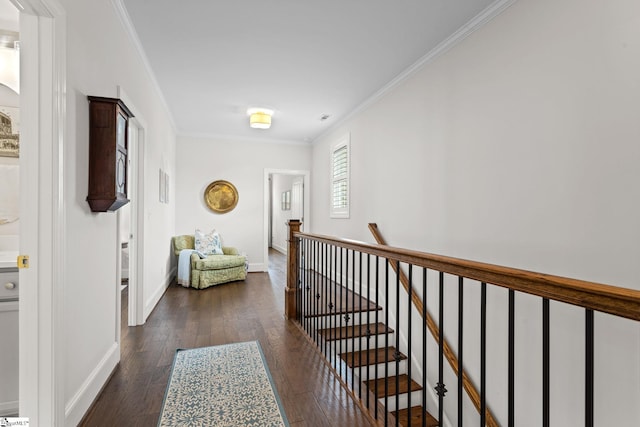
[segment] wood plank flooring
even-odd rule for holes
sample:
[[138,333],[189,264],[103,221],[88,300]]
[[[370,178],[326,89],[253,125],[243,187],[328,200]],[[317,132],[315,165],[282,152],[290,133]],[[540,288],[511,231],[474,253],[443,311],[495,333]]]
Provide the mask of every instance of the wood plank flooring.
[[285,273],[285,257],[277,252],[269,251],[269,273],[250,273],[245,281],[215,286],[204,290],[188,289],[172,284],[143,326],[126,327],[126,293],[123,297],[123,313],[120,363],[80,425],[92,427],[109,426],[156,426],[175,350],[179,348],[189,348],[255,340],[259,340],[289,421],[292,427],[313,426],[371,426],[369,422],[331,373],[322,358],[294,324],[283,318]]

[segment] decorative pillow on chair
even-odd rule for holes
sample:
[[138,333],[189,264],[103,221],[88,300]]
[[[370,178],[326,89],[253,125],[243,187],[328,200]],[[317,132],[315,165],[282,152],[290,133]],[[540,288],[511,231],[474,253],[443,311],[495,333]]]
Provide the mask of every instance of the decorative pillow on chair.
[[206,255],[223,255],[221,240],[219,235],[215,229],[210,232],[211,233],[205,234],[201,230],[197,229],[195,231],[195,250],[199,251]]

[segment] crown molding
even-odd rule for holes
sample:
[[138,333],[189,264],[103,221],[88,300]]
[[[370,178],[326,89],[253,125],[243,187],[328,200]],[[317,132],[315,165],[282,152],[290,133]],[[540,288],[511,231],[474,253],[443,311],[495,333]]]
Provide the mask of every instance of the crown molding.
[[249,137],[234,135],[229,135],[201,132],[178,132],[176,137],[180,138],[183,137],[187,138],[208,139],[213,139],[237,142],[258,143],[280,144],[304,146],[311,146],[310,142],[294,140],[254,137]]
[[177,133],[177,127],[171,110],[158,82],[136,31],[131,21],[131,19],[122,0],[110,0],[118,16],[130,39],[138,53],[143,63],[144,67],[159,98],[169,117],[169,121],[174,132]]
[[359,105],[347,115],[335,123],[313,139],[311,144],[327,136],[349,120],[375,103],[403,82],[415,74],[437,58],[450,50],[469,36],[492,20],[518,0],[496,0],[490,5],[430,51],[413,64],[403,71],[388,83]]

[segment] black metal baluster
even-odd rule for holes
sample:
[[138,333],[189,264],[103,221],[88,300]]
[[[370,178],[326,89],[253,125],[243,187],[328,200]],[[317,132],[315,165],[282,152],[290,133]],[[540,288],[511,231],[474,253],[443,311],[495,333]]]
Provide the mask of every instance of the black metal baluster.
[[311,277],[309,274],[309,264],[312,260],[311,249],[312,241],[305,239],[305,248],[304,275],[304,281],[302,285],[301,294],[303,294],[303,301],[302,301],[304,325],[303,326],[306,330],[310,337],[311,335],[308,324],[309,314],[309,310],[307,310],[307,305],[309,301],[309,291],[311,288]]
[[325,263],[324,243],[318,241],[319,249],[319,258],[318,262],[319,270],[316,274],[318,281],[316,285],[316,292],[314,296],[314,322],[316,330],[316,335],[317,339],[316,343],[322,353],[322,338],[320,334],[323,327],[320,315],[320,299],[322,294],[324,283],[323,277],[326,270],[324,269]]
[[585,391],[585,427],[593,427],[594,423],[594,312],[590,309],[586,309],[585,312]]
[[[351,313],[352,313],[351,324],[351,344],[352,362],[352,366],[354,366],[355,354],[355,325],[356,307],[355,300],[356,296],[355,273],[356,269],[355,258],[355,250],[352,250],[352,270],[351,268],[352,277],[351,284],[353,296],[352,308]],[[355,366],[351,373],[351,390],[355,393]],[[360,293],[358,293],[358,301],[361,306],[361,276],[360,278]],[[360,262],[359,267],[361,273],[361,252],[360,255]]]
[[423,387],[422,394],[422,427],[426,427],[426,401],[427,379],[427,303],[427,269],[423,267],[423,293],[422,322],[422,383]]
[[508,343],[508,427],[514,427],[515,413],[515,403],[514,405],[515,397],[515,293],[513,290],[509,290],[509,309],[508,316],[509,320]]
[[458,371],[458,377],[457,402],[458,406],[457,410],[458,422],[459,427],[463,427],[463,328],[463,312],[464,290],[463,291],[464,279],[460,275],[458,278],[458,363],[457,367]]
[[480,408],[480,426],[483,427],[486,425],[486,283],[482,282],[481,285],[481,312],[480,333],[481,337],[480,341],[481,353],[480,357],[481,361],[480,374],[481,389],[480,394],[481,401]]
[[[370,290],[370,256],[368,253],[366,257],[367,265],[366,270],[367,292],[367,304],[369,300]],[[359,368],[358,375],[359,373],[359,379],[358,383],[359,391],[359,396],[362,396],[362,384],[363,380],[362,375],[362,368]],[[363,280],[362,273],[362,252],[360,252],[360,293],[362,296],[362,284]],[[363,315],[362,310],[362,299],[361,297],[360,302],[359,324],[362,325],[362,319]],[[367,333],[366,341],[367,345],[367,365],[368,367],[369,357],[368,351],[369,349],[369,339],[370,335]],[[366,407],[369,408],[369,393],[367,393],[366,403]],[[369,315],[370,311],[367,309],[367,320],[366,324],[369,325]],[[360,348],[362,351],[363,343],[362,338],[360,338]],[[362,359],[361,353],[359,358]]]
[[309,263],[311,259],[311,246],[312,242],[305,238],[305,250],[304,273],[304,280],[301,286],[301,295],[300,304],[301,310],[303,314],[303,320],[305,324],[307,323],[308,313],[306,305],[308,298],[308,293],[310,289]]
[[[412,309],[413,273],[413,265],[408,263],[408,298],[407,302],[408,312],[408,351],[408,372],[409,384],[408,407],[408,420],[411,420],[412,400],[411,401],[412,393],[411,385],[412,377]],[[400,409],[396,408],[397,412]]]
[[[379,273],[380,267],[379,256],[376,256],[375,261],[375,278],[376,290],[375,294],[376,298],[376,307],[380,299],[379,296]],[[374,395],[376,398],[374,404],[375,419],[378,419],[378,407],[377,402],[378,384],[376,380],[374,383]],[[375,350],[374,363],[375,379],[377,379],[378,352]],[[377,325],[379,321],[379,310],[375,310],[375,319]],[[369,366],[367,375],[369,380],[371,380],[371,369]],[[376,348],[378,347],[378,343],[376,343]],[[388,337],[388,334],[385,335]]]
[[439,371],[439,378],[438,383],[435,389],[438,395],[438,407],[439,421],[443,420],[443,400],[447,390],[443,381],[444,361],[444,350],[443,346],[444,340],[444,273],[440,271],[439,276],[439,353],[438,367]]
[[[367,301],[371,302],[371,255],[367,254]],[[367,380],[370,380],[369,375],[369,354],[371,337],[369,329],[367,332]],[[367,309],[367,325],[371,325],[370,319],[371,315],[371,311]],[[362,366],[360,369],[360,387],[362,388]],[[367,393],[367,409],[369,409],[369,395],[372,393]],[[362,389],[361,393],[362,395]]]
[[299,305],[302,315],[300,325],[307,334],[307,335],[311,336],[311,332],[308,327],[308,308],[307,310],[308,297],[311,287],[309,272],[309,268],[308,264],[312,258],[311,252],[311,248],[312,242],[304,238],[305,245],[307,248],[307,264],[305,267],[305,279],[301,285],[301,290],[300,305]]
[[[358,305],[362,307],[362,252],[358,252]],[[351,336],[353,339],[350,349],[355,350],[356,322],[355,323],[356,313],[356,301],[354,296],[353,303],[353,323],[351,323],[352,328]],[[358,331],[358,351],[362,351],[362,308],[358,313],[358,323],[359,327]],[[362,399],[362,376],[361,374],[362,368],[358,366],[358,398]],[[355,291],[355,282],[353,282],[354,289]],[[353,270],[355,276],[355,267]],[[361,360],[362,356],[360,356]]]
[[[385,324],[389,325],[389,260],[385,258]],[[385,365],[384,396],[384,407],[388,409],[388,379],[388,370],[389,364],[387,364],[389,343],[388,342],[388,334],[385,341],[385,360],[384,367]],[[389,426],[388,425],[388,418],[385,413],[385,427]],[[397,325],[396,326],[396,335],[398,330]]]
[[[393,355],[395,362],[395,397],[396,411],[398,410],[400,393],[399,374],[400,370],[399,366],[400,360],[400,334],[396,334],[395,350]],[[401,266],[399,261],[395,261],[396,271],[395,297],[396,299],[396,318],[395,322],[396,326],[396,330],[400,330],[401,325],[400,310],[400,271]],[[395,417],[396,421],[395,426],[399,427],[399,421],[398,417]]]
[[319,345],[319,336],[317,304],[317,300],[316,296],[319,295],[320,277],[318,276],[319,270],[321,267],[321,247],[319,242],[315,241],[315,259],[314,282],[313,291],[310,297],[310,308],[312,315],[311,323],[314,330],[314,336],[316,345]]
[[[339,257],[339,274],[337,282],[337,290],[338,292],[336,302],[336,306],[339,307],[336,314],[338,315],[339,323],[337,326],[336,335],[339,340],[339,344],[335,346],[337,355],[342,355],[343,351],[343,318],[346,306],[346,302],[343,296],[345,287],[344,280],[344,257],[343,248],[340,246]],[[340,367],[340,373],[343,378],[346,372]],[[337,363],[340,363],[340,357],[337,358]],[[345,366],[343,364],[336,366]],[[344,381],[348,381],[346,377]]]
[[[313,304],[315,300],[315,295],[317,291],[317,285],[318,279],[317,275],[318,259],[318,242],[313,240],[312,247],[313,256],[312,261],[312,270],[310,274],[312,278],[312,288],[308,295],[308,312],[310,316],[314,315],[313,310]],[[313,330],[313,334],[311,336],[316,339],[317,336],[317,326],[314,330],[315,319],[312,317],[309,317],[308,323],[310,330]]]
[[[324,281],[322,297],[320,301],[322,305],[321,308],[323,314],[324,314],[321,320],[325,334],[329,332],[331,321],[331,314],[328,308],[330,301],[331,290],[330,286],[331,274],[331,246],[325,243],[325,274],[323,275]],[[323,342],[323,350],[326,360],[331,360],[327,353],[327,343],[326,334]]]
[[[341,322],[340,335],[340,353],[343,353],[343,340],[345,347],[347,346],[346,337],[350,319],[348,311],[349,287],[349,250],[347,249],[344,255],[341,248],[341,260],[344,256],[344,271],[341,267],[341,281],[342,281],[340,289],[341,295],[341,305],[342,309],[341,312],[344,312],[343,319],[344,317],[344,327]],[[345,383],[348,387],[348,377],[345,377]],[[347,372],[345,368],[345,376]],[[345,359],[345,364],[348,362]]]
[[305,242],[302,238],[297,238],[298,243],[297,256],[298,257],[297,264],[297,281],[295,284],[295,298],[296,310],[295,317],[296,321],[302,324],[301,302],[301,285],[304,281],[303,273],[304,275],[303,263],[304,259],[302,254],[304,253],[304,246]]
[[[338,263],[337,258],[338,248],[332,245],[331,248],[333,249],[332,254],[333,263],[331,271],[333,272],[333,279],[330,281],[331,285],[331,293],[329,306],[330,314],[330,333],[333,333],[337,325],[338,320],[335,316],[335,312],[337,296],[337,285]],[[329,346],[329,350],[331,354],[332,358],[330,359],[332,362],[332,366],[336,367],[335,358],[336,349],[334,344],[333,348],[333,352],[331,346]]]
[[549,300],[546,298],[543,299],[543,341],[542,345],[543,359],[543,421],[543,427],[549,427],[550,417],[550,319]]
[[[318,292],[316,296],[316,323],[319,330],[324,330],[326,327],[326,318],[322,315],[325,296],[327,265],[327,258],[326,254],[327,248],[325,243],[320,243],[321,247],[321,274],[319,278],[320,282]],[[324,355],[324,344],[325,340],[319,334],[319,343],[321,351]]]
[[297,240],[297,254],[296,267],[297,273],[295,286],[295,290],[296,310],[295,317],[298,322],[301,320],[300,311],[299,299],[300,295],[300,285],[303,280],[303,267],[302,269],[303,259],[304,243],[301,238],[295,237],[293,238]]

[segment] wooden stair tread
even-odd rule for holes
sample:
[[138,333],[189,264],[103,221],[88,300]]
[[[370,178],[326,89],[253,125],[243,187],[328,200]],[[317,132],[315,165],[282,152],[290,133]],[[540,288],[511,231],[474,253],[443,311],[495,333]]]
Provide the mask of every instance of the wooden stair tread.
[[416,406],[411,408],[411,420],[408,419],[409,415],[409,409],[403,409],[399,411],[392,412],[392,415],[398,419],[400,425],[407,427],[423,427],[423,414],[427,416],[425,425],[428,427],[435,427],[439,426],[438,421],[430,414],[426,411],[423,410],[422,406]]
[[[340,358],[351,368],[395,361],[396,347],[387,347],[385,348],[378,348],[353,352],[349,352],[340,354]],[[399,353],[399,356],[401,360],[407,359],[406,355]]]
[[[373,302],[357,294],[323,275],[311,270],[306,270],[301,276],[305,281],[305,285],[309,286],[309,291],[316,295],[321,294],[318,300],[314,295],[304,313],[308,317],[326,316],[340,314],[359,313],[382,310],[382,308]],[[303,292],[307,287],[303,286]],[[331,292],[326,292],[328,288]]]
[[[392,396],[396,394],[396,376],[392,376],[390,377],[370,380],[363,382],[367,387],[377,398],[381,398],[385,397],[385,381],[387,384],[386,396]],[[412,380],[405,374],[398,375],[398,386],[397,393],[400,394],[407,393],[410,391],[415,391],[422,390],[422,387],[416,382]]]
[[393,332],[393,330],[382,323],[347,326],[338,328],[326,329],[320,330],[320,333],[325,340],[331,341],[341,339],[347,339],[361,337],[366,337],[369,330],[372,335],[380,335]]

